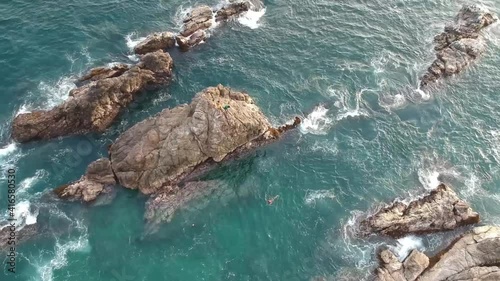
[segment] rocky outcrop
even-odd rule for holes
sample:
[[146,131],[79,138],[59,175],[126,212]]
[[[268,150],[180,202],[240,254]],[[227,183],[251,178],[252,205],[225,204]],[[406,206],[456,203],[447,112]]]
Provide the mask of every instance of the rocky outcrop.
[[[184,186],[218,165],[222,160],[226,161],[236,159],[257,148],[280,139],[282,134],[298,126],[300,119],[296,118],[293,124],[273,128],[267,119],[253,101],[251,97],[247,94],[220,85],[216,87],[210,87],[197,94],[190,104],[180,105],[172,109],[166,109],[158,114],[135,125],[119,136],[109,149],[109,159],[100,159],[92,163],[83,177],[74,183],[63,186],[56,190],[60,197],[88,201],[92,201],[100,194],[106,191],[105,186],[117,183],[130,189],[138,189],[145,194],[162,193],[168,194],[181,192],[176,196],[179,202],[190,201],[189,189],[178,186]],[[191,184],[195,190],[200,189],[199,186]],[[161,198],[169,197],[162,194]]]
[[147,88],[168,82],[172,75],[173,62],[169,54],[159,51],[143,55],[138,64],[129,68],[124,66],[93,69],[89,74],[84,76],[82,82],[88,81],[88,83],[72,91],[69,99],[62,104],[48,111],[37,110],[30,113],[26,113],[16,116],[13,122],[12,135],[13,139],[20,142],[48,139],[64,136],[92,132],[102,132],[112,124],[121,110],[134,100],[136,94]]
[[417,250],[413,250],[405,260],[401,263],[398,259],[391,251],[386,249],[380,252],[379,257],[380,267],[377,269],[375,281],[415,281],[420,275],[429,265],[429,258],[421,252]]
[[[98,67],[91,69],[88,73],[77,80],[76,84],[79,86],[89,82],[101,80],[103,79],[117,77],[121,75],[125,72],[131,68],[126,64],[118,64],[110,67]],[[73,92],[79,92],[74,90],[70,94],[71,97]]]
[[115,176],[111,168],[111,163],[108,158],[102,158],[93,162],[89,165],[85,174],[82,178],[77,181],[67,185],[64,185],[55,189],[55,193],[61,198],[73,201],[74,200],[81,200],[85,202],[94,201],[97,197],[103,193],[110,193],[110,187],[116,184]]
[[181,179],[193,171],[197,165],[209,160],[219,162],[237,148],[250,142],[264,134],[271,126],[267,119],[248,95],[220,85],[216,87],[209,87],[195,96],[190,104],[178,106],[172,109],[166,109],[154,117],[145,120],[132,127],[121,135],[110,148],[110,157],[113,170],[121,185],[134,189],[138,188],[142,193],[150,194],[165,187],[176,185]]
[[388,250],[380,252],[380,266],[377,270],[375,280],[386,281],[451,281],[500,280],[500,228],[496,226],[484,226],[475,228],[469,233],[459,238],[448,247],[436,256],[430,259],[425,255],[415,250],[402,262],[399,262],[397,258]]
[[159,50],[166,50],[171,48],[175,46],[175,34],[170,32],[160,32],[158,33],[154,33],[150,35],[136,46],[135,45],[134,52],[137,54],[144,54],[152,52]]
[[136,54],[141,54],[158,50],[165,50],[174,47],[175,43],[176,43],[182,51],[186,51],[199,44],[208,38],[207,30],[213,27],[220,22],[224,22],[236,17],[249,10],[251,6],[250,2],[245,1],[243,2],[237,2],[228,4],[219,9],[215,9],[205,5],[195,7],[186,17],[183,21],[183,25],[180,32],[176,35],[170,32],[155,33],[149,36],[142,42],[133,49]]
[[420,86],[422,89],[443,77],[450,76],[460,72],[480,55],[485,49],[483,40],[480,33],[482,29],[491,24],[497,20],[496,16],[474,5],[464,5],[459,12],[453,23],[446,25],[445,31],[434,38],[436,55],[436,58],[421,79]]
[[[15,236],[13,236],[13,233],[10,228],[9,224],[0,228],[0,252],[5,251],[9,251],[10,247],[18,247],[22,243],[34,237],[38,234],[38,225],[36,224],[26,225],[20,229],[15,229]],[[12,242],[9,245],[9,241],[16,241],[14,245]]]
[[453,229],[460,226],[472,224],[479,222],[479,214],[473,211],[466,202],[458,198],[457,194],[448,186],[441,184],[437,188],[428,195],[412,202],[408,205],[402,202],[396,202],[392,205],[381,210],[361,222],[360,227],[363,234],[378,233],[394,237],[400,237],[409,234],[420,234]]

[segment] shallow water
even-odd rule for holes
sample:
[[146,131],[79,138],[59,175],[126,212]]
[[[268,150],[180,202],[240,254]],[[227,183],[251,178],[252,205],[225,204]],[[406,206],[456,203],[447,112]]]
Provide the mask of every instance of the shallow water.
[[[469,69],[441,84],[438,89],[426,94],[417,90],[418,78],[433,60],[432,39],[467,1],[404,1],[400,0],[348,1],[266,1],[264,12],[219,26],[206,43],[187,53],[171,52],[175,62],[175,79],[170,86],[141,96],[105,134],[65,138],[22,145],[9,141],[11,119],[20,112],[53,107],[65,99],[76,77],[91,67],[117,62],[133,63],[130,48],[134,41],[154,31],[178,30],[182,16],[196,3],[188,1],[134,1],[130,0],[74,1],[11,0],[0,3],[0,131],[0,158],[3,170],[15,166],[20,181],[19,202],[31,202],[32,207],[21,205],[30,223],[37,212],[37,202],[44,202],[43,193],[80,177],[90,162],[107,153],[107,145],[133,124],[168,107],[187,102],[202,88],[220,83],[249,92],[274,125],[281,124],[298,114],[306,118],[303,126],[284,140],[256,152],[246,159],[214,171],[209,177],[223,181],[228,187],[240,191],[237,195],[199,206],[200,202],[181,212],[154,237],[143,238],[143,209],[146,198],[133,191],[120,189],[112,205],[91,207],[74,203],[51,203],[39,210],[37,222],[51,226],[43,236],[20,247],[17,274],[0,273],[0,280],[308,280],[316,276],[325,276],[333,280],[351,276],[365,277],[375,264],[374,252],[378,246],[387,244],[402,252],[420,246],[431,254],[458,232],[395,241],[379,238],[359,239],[354,236],[356,219],[372,209],[397,197],[419,196],[443,180],[449,183],[480,212],[485,223],[500,223],[500,150],[499,105],[500,28],[498,23],[487,30],[487,52]],[[500,11],[500,0],[479,2],[494,11]],[[266,204],[265,199],[276,194],[281,196],[271,207]],[[6,191],[0,194],[0,208],[6,208]],[[198,3],[217,5],[216,0]],[[1,184],[6,186],[3,172]]]

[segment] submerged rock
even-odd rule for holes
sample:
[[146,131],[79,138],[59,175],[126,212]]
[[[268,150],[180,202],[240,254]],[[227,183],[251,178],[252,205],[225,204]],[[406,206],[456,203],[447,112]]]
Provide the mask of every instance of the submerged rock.
[[474,5],[464,5],[459,12],[453,23],[446,25],[445,31],[434,38],[436,55],[436,58],[421,79],[420,87],[423,88],[441,78],[461,72],[464,68],[478,57],[485,49],[483,40],[480,31],[497,20],[496,16]]
[[441,184],[428,195],[420,199],[413,201],[408,205],[402,202],[396,202],[392,205],[381,210],[361,222],[360,229],[364,234],[373,233],[378,233],[397,238],[409,234],[421,234],[447,230],[451,230],[457,227],[472,224],[479,222],[479,214],[473,211],[470,207],[468,203],[458,198],[457,194],[448,186]]
[[89,165],[85,174],[82,178],[77,181],[67,185],[63,185],[53,191],[61,198],[69,200],[81,200],[85,202],[89,202],[95,200],[100,194],[112,192],[108,188],[111,186],[116,184],[115,176],[111,168],[111,162],[106,158],[102,158],[93,162]]
[[415,280],[424,281],[453,281],[500,280],[500,228],[496,226],[485,226],[475,228],[469,233],[462,236],[440,253],[434,257],[430,259],[424,254],[415,249],[403,262],[399,262],[392,252],[385,250],[380,253],[380,266],[377,270],[375,280],[380,281],[411,281]]
[[[17,248],[20,244],[35,237],[38,233],[38,225],[36,224],[26,225],[20,229],[15,229],[15,236],[12,236],[12,232],[7,221],[7,225],[0,227],[0,252],[5,251],[9,251],[11,247]],[[12,240],[8,238],[14,237]],[[15,241],[15,245],[14,243],[9,241]]]
[[158,33],[154,33],[148,36],[145,40],[141,42],[133,49],[136,54],[144,54],[155,51],[160,50],[166,50],[171,48],[175,46],[175,34],[170,32],[160,32]]
[[168,82],[172,75],[173,62],[169,54],[162,51],[157,51],[143,56],[138,64],[127,69],[121,66],[117,68],[103,68],[93,69],[88,75],[84,76],[84,81],[92,81],[87,84],[73,90],[69,99],[62,104],[50,110],[45,111],[39,110],[18,115],[13,121],[12,138],[17,141],[22,142],[47,139],[90,132],[102,132],[111,125],[118,115],[121,109],[127,106],[135,97],[137,93],[147,88]]

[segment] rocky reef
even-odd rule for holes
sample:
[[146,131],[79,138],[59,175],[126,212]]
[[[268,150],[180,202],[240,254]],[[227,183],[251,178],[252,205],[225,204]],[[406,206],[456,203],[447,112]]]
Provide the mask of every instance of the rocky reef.
[[56,193],[62,198],[89,202],[96,199],[101,193],[106,192],[106,186],[117,183],[127,188],[138,189],[144,194],[157,194],[153,202],[164,200],[169,203],[170,194],[176,194],[177,202],[190,201],[195,191],[202,189],[203,184],[187,183],[197,176],[205,173],[222,161],[234,159],[256,148],[277,140],[286,132],[298,126],[300,119],[296,118],[293,124],[285,125],[274,129],[249,95],[220,85],[216,87],[210,87],[197,94],[190,104],[180,105],[172,109],[166,109],[154,116],[136,124],[119,136],[109,149],[109,158],[100,159],[90,164],[85,175],[76,182],[56,188]]
[[454,229],[460,226],[472,224],[479,222],[479,214],[473,211],[468,203],[458,198],[457,194],[448,186],[441,184],[429,194],[408,204],[398,201],[388,207],[382,209],[361,222],[360,227],[363,234],[378,233],[396,238],[410,234],[421,234]]
[[390,250],[384,250],[379,254],[380,266],[376,271],[376,276],[374,280],[379,281],[449,281],[500,280],[500,227],[494,226],[475,227],[472,231],[462,236],[437,255],[431,258],[414,249],[409,256],[401,263]]
[[222,22],[226,22],[232,18],[236,17],[249,10],[252,6],[249,2],[246,1],[230,3],[220,8],[214,8],[204,5],[196,7],[189,13],[183,21],[183,25],[178,35],[171,32],[161,32],[152,34],[134,48],[135,54],[141,54],[158,50],[166,50],[174,47],[176,42],[182,51],[186,51],[199,44],[205,40],[208,36],[206,31]]
[[453,22],[445,26],[445,31],[434,38],[436,55],[436,58],[421,79],[420,86],[423,89],[443,77],[450,76],[459,73],[478,57],[485,49],[483,39],[480,32],[484,28],[497,21],[497,16],[474,5],[464,5],[461,9]]
[[107,68],[101,67],[93,69],[78,81],[81,86],[71,91],[69,99],[52,109],[47,111],[39,110],[18,115],[13,121],[12,138],[19,142],[26,142],[36,140],[44,140],[58,137],[91,132],[101,132],[110,126],[117,117],[121,110],[134,100],[136,94],[144,90],[169,82],[172,76],[173,62],[169,54],[160,50],[145,55],[140,58],[140,62],[133,66],[120,65]]

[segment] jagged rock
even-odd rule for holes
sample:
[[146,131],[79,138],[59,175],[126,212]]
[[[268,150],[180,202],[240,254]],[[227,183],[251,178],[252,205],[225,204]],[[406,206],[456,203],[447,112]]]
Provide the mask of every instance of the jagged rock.
[[[110,67],[97,67],[90,70],[87,74],[77,80],[76,84],[78,85],[82,85],[88,82],[96,81],[101,80],[107,78],[111,78],[116,77],[121,75],[130,68],[127,64],[117,64]],[[70,92],[70,96],[73,96],[72,92]]]
[[384,250],[379,254],[380,266],[376,272],[376,281],[412,281],[416,280],[421,273],[429,266],[429,258],[424,254],[417,250],[413,250],[407,258],[401,263],[396,256],[389,250]]
[[249,10],[251,6],[249,2],[240,2],[236,3],[232,3],[218,10],[215,15],[215,21],[217,22],[221,21],[225,21],[236,15],[240,15],[240,14]]
[[184,23],[182,31],[180,33],[182,36],[187,37],[199,30],[207,29],[211,27],[213,23],[212,21],[213,15],[213,10],[208,6],[200,6],[195,8],[188,14],[186,19],[182,22]]
[[175,46],[175,35],[170,32],[161,32],[157,33],[154,33],[148,36],[145,40],[140,43],[133,49],[136,54],[144,54],[152,52],[159,50],[166,50],[171,48]]
[[372,233],[379,233],[394,237],[400,237],[411,233],[416,234],[429,233],[438,231],[451,230],[457,227],[479,222],[479,214],[473,211],[467,203],[459,198],[451,188],[441,183],[437,188],[428,195],[420,199],[414,201],[407,205],[401,202],[396,202],[392,205],[381,210],[361,222],[360,227],[361,231],[365,234]]
[[[108,128],[116,118],[122,108],[127,106],[134,98],[137,93],[146,88],[168,82],[172,75],[173,62],[170,55],[161,51],[149,53],[141,57],[141,61],[136,65],[131,67],[120,75],[115,77],[107,77],[111,72],[107,70],[102,72],[105,78],[89,83],[72,91],[72,96],[62,104],[48,111],[37,110],[30,113],[26,113],[16,116],[13,122],[12,135],[13,139],[20,142],[26,142],[34,140],[49,139],[57,137],[90,132],[101,132]],[[89,79],[93,79],[97,75],[88,75]]]
[[415,280],[422,281],[495,281],[500,280],[500,228],[496,226],[475,227],[471,232],[462,236],[437,255],[430,259],[424,254],[415,249],[401,264],[390,250],[385,250],[380,253],[380,266],[376,271],[375,281],[411,281]]
[[85,202],[94,201],[101,193],[111,193],[109,186],[117,184],[116,183],[115,177],[111,168],[111,163],[108,158],[100,158],[89,165],[85,174],[77,181],[67,185],[64,185],[54,190],[57,195],[61,198],[69,200],[81,200]]
[[110,148],[110,154],[113,170],[121,185],[134,189],[138,188],[142,193],[149,194],[159,190],[163,187],[175,185],[180,179],[194,170],[196,166],[210,159],[219,162],[230,153],[239,147],[252,141],[265,133],[271,126],[266,118],[248,95],[219,85],[218,87],[209,87],[195,96],[190,104],[178,106],[172,109],[165,109],[160,113],[137,124],[122,134]]
[[423,88],[439,79],[439,78],[449,76],[460,72],[483,52],[485,48],[483,40],[480,34],[480,31],[497,20],[496,16],[474,5],[464,5],[461,9],[456,17],[454,22],[445,26],[445,31],[434,38],[436,55],[436,58],[421,79],[420,87]]
[[191,48],[199,44],[206,39],[206,32],[203,30],[199,30],[195,32],[190,36],[189,37],[185,37],[181,35],[176,36],[176,41],[179,47],[182,51],[187,51]]

